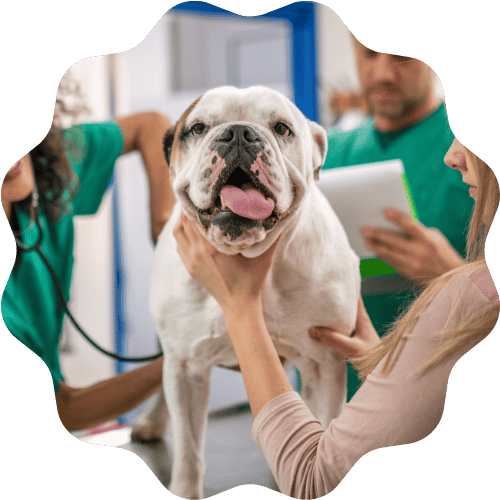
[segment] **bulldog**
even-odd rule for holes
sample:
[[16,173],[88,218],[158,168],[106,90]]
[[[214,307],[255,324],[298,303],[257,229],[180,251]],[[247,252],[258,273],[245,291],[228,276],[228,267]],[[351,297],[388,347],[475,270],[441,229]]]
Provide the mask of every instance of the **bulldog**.
[[164,354],[163,395],[146,415],[140,417],[133,430],[133,440],[146,441],[162,437],[168,419],[172,430],[174,454],[170,492],[185,498],[203,498],[204,441],[207,419],[210,373],[213,366],[234,367],[238,364],[219,305],[187,272],[178,254],[173,232],[182,210],[212,245],[222,252],[253,258],[261,254],[282,234],[262,300],[266,324],[279,355],[295,365],[301,374],[301,396],[324,427],[342,411],[346,395],[346,361],[332,350],[313,342],[308,335],[309,328],[316,325],[329,326],[348,335],[354,330],[360,291],[359,260],[350,247],[341,223],[315,183],[326,156],[327,143],[325,129],[307,119],[292,102],[274,90],[256,86],[245,89],[222,87],[208,91],[192,104],[165,137],[164,148],[178,201],[171,218],[159,236],[155,251],[155,263],[150,296],[150,309]]

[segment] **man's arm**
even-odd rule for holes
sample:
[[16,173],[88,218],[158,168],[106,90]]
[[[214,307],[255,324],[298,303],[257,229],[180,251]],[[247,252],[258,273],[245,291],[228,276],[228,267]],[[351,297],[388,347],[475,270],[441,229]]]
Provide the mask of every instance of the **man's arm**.
[[151,226],[152,238],[155,243],[163,227],[170,217],[175,202],[175,198],[170,179],[170,171],[163,150],[163,138],[165,133],[171,126],[170,120],[159,112],[144,112],[115,119],[122,132],[124,139],[124,145],[122,155],[137,150],[141,155],[148,179],[150,196]]

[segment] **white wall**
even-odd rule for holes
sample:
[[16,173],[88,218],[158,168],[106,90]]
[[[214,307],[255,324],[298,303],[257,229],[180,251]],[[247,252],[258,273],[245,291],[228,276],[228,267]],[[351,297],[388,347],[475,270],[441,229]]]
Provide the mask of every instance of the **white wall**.
[[319,92],[318,96],[319,108],[319,120],[321,124],[327,127],[332,123],[333,116],[328,104],[329,98],[333,90],[358,90],[359,82],[353,54],[353,45],[349,29],[335,12],[325,5],[317,4],[317,16],[316,25],[318,41],[317,50],[318,78]]

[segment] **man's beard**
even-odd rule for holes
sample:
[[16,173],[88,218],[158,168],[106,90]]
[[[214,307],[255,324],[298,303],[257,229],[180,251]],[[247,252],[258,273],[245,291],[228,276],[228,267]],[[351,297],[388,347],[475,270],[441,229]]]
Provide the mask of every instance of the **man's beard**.
[[391,92],[393,92],[400,90],[390,86],[382,86],[378,85],[370,88],[365,93],[365,98],[369,105],[370,111],[371,114],[375,114],[385,118],[394,119],[401,118],[410,114],[420,105],[422,99],[400,97],[399,100],[388,103],[382,103],[372,98],[371,95],[374,89],[379,89]]

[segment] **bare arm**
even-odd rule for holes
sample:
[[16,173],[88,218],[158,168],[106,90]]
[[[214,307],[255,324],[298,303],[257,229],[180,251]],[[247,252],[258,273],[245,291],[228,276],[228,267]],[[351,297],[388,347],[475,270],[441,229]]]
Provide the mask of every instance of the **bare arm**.
[[163,150],[163,138],[166,131],[170,128],[171,124],[168,118],[158,112],[146,112],[118,118],[116,120],[122,131],[124,142],[123,155],[132,151],[138,151],[141,155],[148,179],[150,198],[151,224],[152,238],[155,243],[163,227],[170,217],[175,202],[175,198],[170,179],[170,171]]
[[156,360],[139,368],[116,376],[85,388],[72,388],[62,382],[56,394],[56,404],[61,421],[68,431],[72,431],[89,428],[120,416],[136,407],[160,388],[162,383],[162,376],[163,356]]
[[213,295],[223,310],[227,327],[237,356],[252,412],[254,416],[270,401],[285,392],[293,390],[269,335],[263,316],[262,303],[262,294],[266,278],[271,265],[279,240],[272,245],[265,253],[255,259],[248,259],[240,255],[226,255],[218,252],[201,236],[196,227],[182,214],[180,223],[174,231],[178,246],[179,253],[190,275],[202,283],[209,293]]

